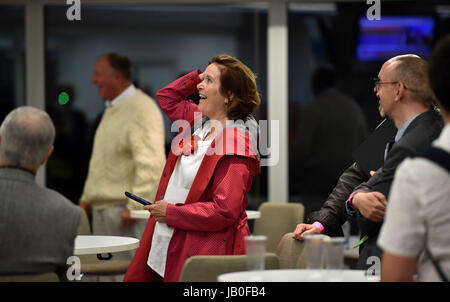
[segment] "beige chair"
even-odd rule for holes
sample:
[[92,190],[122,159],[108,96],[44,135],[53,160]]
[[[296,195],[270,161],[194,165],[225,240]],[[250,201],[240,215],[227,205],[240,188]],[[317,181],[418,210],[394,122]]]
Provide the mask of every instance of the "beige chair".
[[[103,276],[108,275],[120,275],[125,273],[131,261],[129,260],[98,260],[96,255],[79,255],[81,263],[81,267],[80,269],[82,274],[87,275]],[[80,224],[78,230],[78,235],[91,235],[90,224],[87,216],[84,210],[81,208],[81,219]],[[112,258],[114,258],[114,253]]]
[[50,272],[48,273],[37,274],[23,275],[0,275],[0,282],[58,282],[60,281],[56,273]]
[[280,265],[280,269],[299,269],[306,268],[306,261],[305,257],[304,241],[297,240],[292,237],[293,233],[286,233],[282,238],[278,246],[276,252],[277,257],[278,255]]
[[292,237],[293,233],[292,232],[284,235],[278,245],[276,250],[276,254],[279,260],[280,265],[280,269],[302,269],[306,268],[306,253],[304,247],[304,241],[297,240]]
[[293,232],[298,224],[303,222],[304,216],[304,206],[299,203],[264,202],[258,209],[262,216],[254,221],[253,235],[263,235],[267,236],[266,252],[275,253],[277,247],[283,235],[289,232]]
[[[180,282],[216,282],[219,275],[232,272],[247,270],[247,255],[218,255],[220,256],[212,255],[200,255],[198,256],[192,256],[188,258],[183,267],[180,279]],[[279,262],[277,256],[273,253],[265,253],[265,269],[279,269]]]

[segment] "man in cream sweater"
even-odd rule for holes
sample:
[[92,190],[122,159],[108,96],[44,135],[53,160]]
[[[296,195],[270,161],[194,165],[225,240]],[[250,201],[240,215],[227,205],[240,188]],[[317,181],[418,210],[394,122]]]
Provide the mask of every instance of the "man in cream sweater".
[[[159,181],[165,162],[164,135],[164,127],[162,115],[154,100],[135,87],[132,83],[132,68],[129,59],[119,54],[111,53],[99,57],[95,65],[91,82],[98,87],[99,96],[105,100],[106,109],[95,134],[92,154],[90,161],[88,175],[79,204],[87,213],[92,213],[93,234],[98,235],[126,236],[141,238],[146,222],[145,220],[137,220],[130,217],[130,211],[142,209],[142,205],[125,197],[124,192],[128,191],[150,201],[154,200]],[[116,258],[131,259],[134,252],[116,254]]]

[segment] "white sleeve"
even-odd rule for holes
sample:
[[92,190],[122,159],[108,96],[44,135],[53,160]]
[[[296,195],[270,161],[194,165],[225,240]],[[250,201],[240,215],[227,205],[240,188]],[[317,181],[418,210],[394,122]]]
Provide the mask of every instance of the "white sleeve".
[[419,185],[412,175],[410,175],[411,168],[414,163],[410,159],[406,159],[398,168],[396,172],[390,193],[384,221],[380,233],[377,243],[381,249],[398,256],[413,257],[417,257],[422,249],[425,236],[425,226],[421,215],[422,211],[419,200],[420,196],[417,187]]

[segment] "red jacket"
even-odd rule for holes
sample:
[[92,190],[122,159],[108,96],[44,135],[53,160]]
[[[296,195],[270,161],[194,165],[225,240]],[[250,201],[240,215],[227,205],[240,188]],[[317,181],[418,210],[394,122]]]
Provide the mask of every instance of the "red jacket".
[[[251,187],[253,176],[260,172],[260,162],[247,132],[234,128],[226,128],[213,141],[210,147],[226,151],[222,152],[207,153],[203,159],[184,204],[168,204],[166,212],[166,224],[174,229],[173,235],[169,244],[166,263],[164,281],[178,281],[185,261],[189,257],[195,255],[222,255],[245,254],[244,237],[250,234],[247,222],[246,208],[248,201],[248,193]],[[200,81],[198,69],[173,82],[158,92],[156,98],[161,108],[173,122],[180,119],[187,120],[192,126],[194,121],[194,114],[197,110],[197,106],[186,97],[198,92],[196,86]],[[147,264],[155,223],[154,218],[150,218],[140,242],[140,246],[137,250],[123,281],[154,281],[157,275]],[[178,157],[171,150],[162,174],[155,201],[164,199],[166,189]]]

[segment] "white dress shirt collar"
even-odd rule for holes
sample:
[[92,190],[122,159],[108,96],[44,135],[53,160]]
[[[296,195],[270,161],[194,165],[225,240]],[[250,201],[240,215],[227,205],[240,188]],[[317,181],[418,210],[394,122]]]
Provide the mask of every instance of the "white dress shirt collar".
[[105,103],[105,107],[110,107],[115,106],[131,97],[136,91],[137,90],[135,86],[132,83],[131,85],[127,87],[124,91],[112,100],[106,100]]

